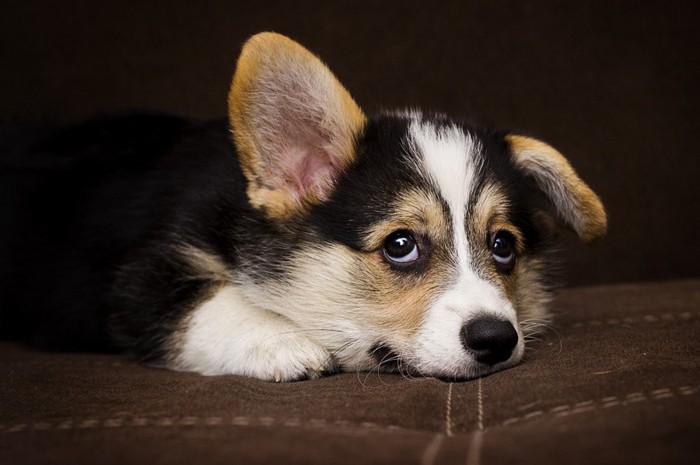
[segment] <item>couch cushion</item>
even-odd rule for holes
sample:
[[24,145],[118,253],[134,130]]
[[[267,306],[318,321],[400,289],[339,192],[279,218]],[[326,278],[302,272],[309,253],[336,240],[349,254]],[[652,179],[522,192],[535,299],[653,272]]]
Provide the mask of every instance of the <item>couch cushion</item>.
[[278,461],[285,463],[544,463],[664,463],[683,462],[700,452],[697,439],[700,383],[698,340],[700,333],[700,280],[566,289],[557,300],[555,326],[531,345],[521,366],[478,380],[456,383],[372,373],[349,373],[316,380],[285,384],[268,383],[235,376],[208,377],[149,368],[115,355],[44,353],[11,344],[0,345],[3,377],[0,381],[0,463],[264,463]]

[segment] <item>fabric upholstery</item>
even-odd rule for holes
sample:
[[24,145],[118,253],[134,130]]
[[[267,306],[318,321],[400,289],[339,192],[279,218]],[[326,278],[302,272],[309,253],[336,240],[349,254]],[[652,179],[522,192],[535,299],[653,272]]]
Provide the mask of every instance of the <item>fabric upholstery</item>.
[[0,380],[0,463],[15,464],[52,463],[172,463],[349,463],[393,463],[400,464],[483,463],[685,463],[699,454],[700,363],[697,341],[700,330],[700,280],[575,288],[564,291],[555,303],[558,314],[553,328],[532,344],[522,365],[479,380],[455,382],[372,373],[348,373],[311,381],[277,384],[233,376],[206,377],[145,367],[119,356],[45,353],[9,344],[0,345],[3,376]]

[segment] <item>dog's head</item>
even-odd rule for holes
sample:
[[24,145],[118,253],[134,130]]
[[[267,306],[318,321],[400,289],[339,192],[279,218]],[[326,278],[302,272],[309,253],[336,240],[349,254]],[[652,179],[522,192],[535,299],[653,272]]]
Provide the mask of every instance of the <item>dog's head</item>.
[[559,152],[545,143],[522,135],[494,132],[444,117],[413,112],[388,113],[368,118],[323,63],[300,45],[278,34],[264,33],[252,37],[243,48],[229,97],[229,117],[248,187],[249,201],[276,225],[277,237],[261,238],[256,266],[250,266],[246,293],[262,305],[289,318],[335,355],[344,369],[399,368],[425,375],[467,378],[515,365],[522,357],[530,323],[546,318],[551,264],[548,257],[554,235],[562,224],[589,242],[606,233],[606,214],[600,201]]

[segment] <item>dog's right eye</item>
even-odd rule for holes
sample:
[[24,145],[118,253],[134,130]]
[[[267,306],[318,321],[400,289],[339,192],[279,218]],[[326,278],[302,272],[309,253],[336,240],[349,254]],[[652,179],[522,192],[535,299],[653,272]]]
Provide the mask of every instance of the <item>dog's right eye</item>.
[[389,235],[385,240],[384,244],[383,253],[387,260],[393,263],[401,265],[409,264],[416,261],[420,255],[417,243],[409,231],[405,230],[397,230]]

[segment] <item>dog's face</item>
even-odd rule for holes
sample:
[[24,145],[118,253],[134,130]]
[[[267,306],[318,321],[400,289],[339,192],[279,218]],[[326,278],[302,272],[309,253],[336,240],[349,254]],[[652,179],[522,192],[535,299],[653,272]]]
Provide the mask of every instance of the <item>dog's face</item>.
[[[344,369],[404,370],[415,374],[463,378],[478,376],[513,365],[522,359],[525,335],[546,316],[551,265],[548,257],[557,225],[566,225],[588,242],[605,233],[606,219],[601,202],[556,150],[540,141],[515,134],[496,133],[441,117],[409,112],[366,117],[325,66],[301,46],[279,35],[266,33],[253,37],[243,49],[229,98],[230,118],[251,202],[279,227],[279,238],[261,239],[257,263],[239,277],[250,299],[286,317],[329,351]],[[291,242],[287,250],[275,242]]]

